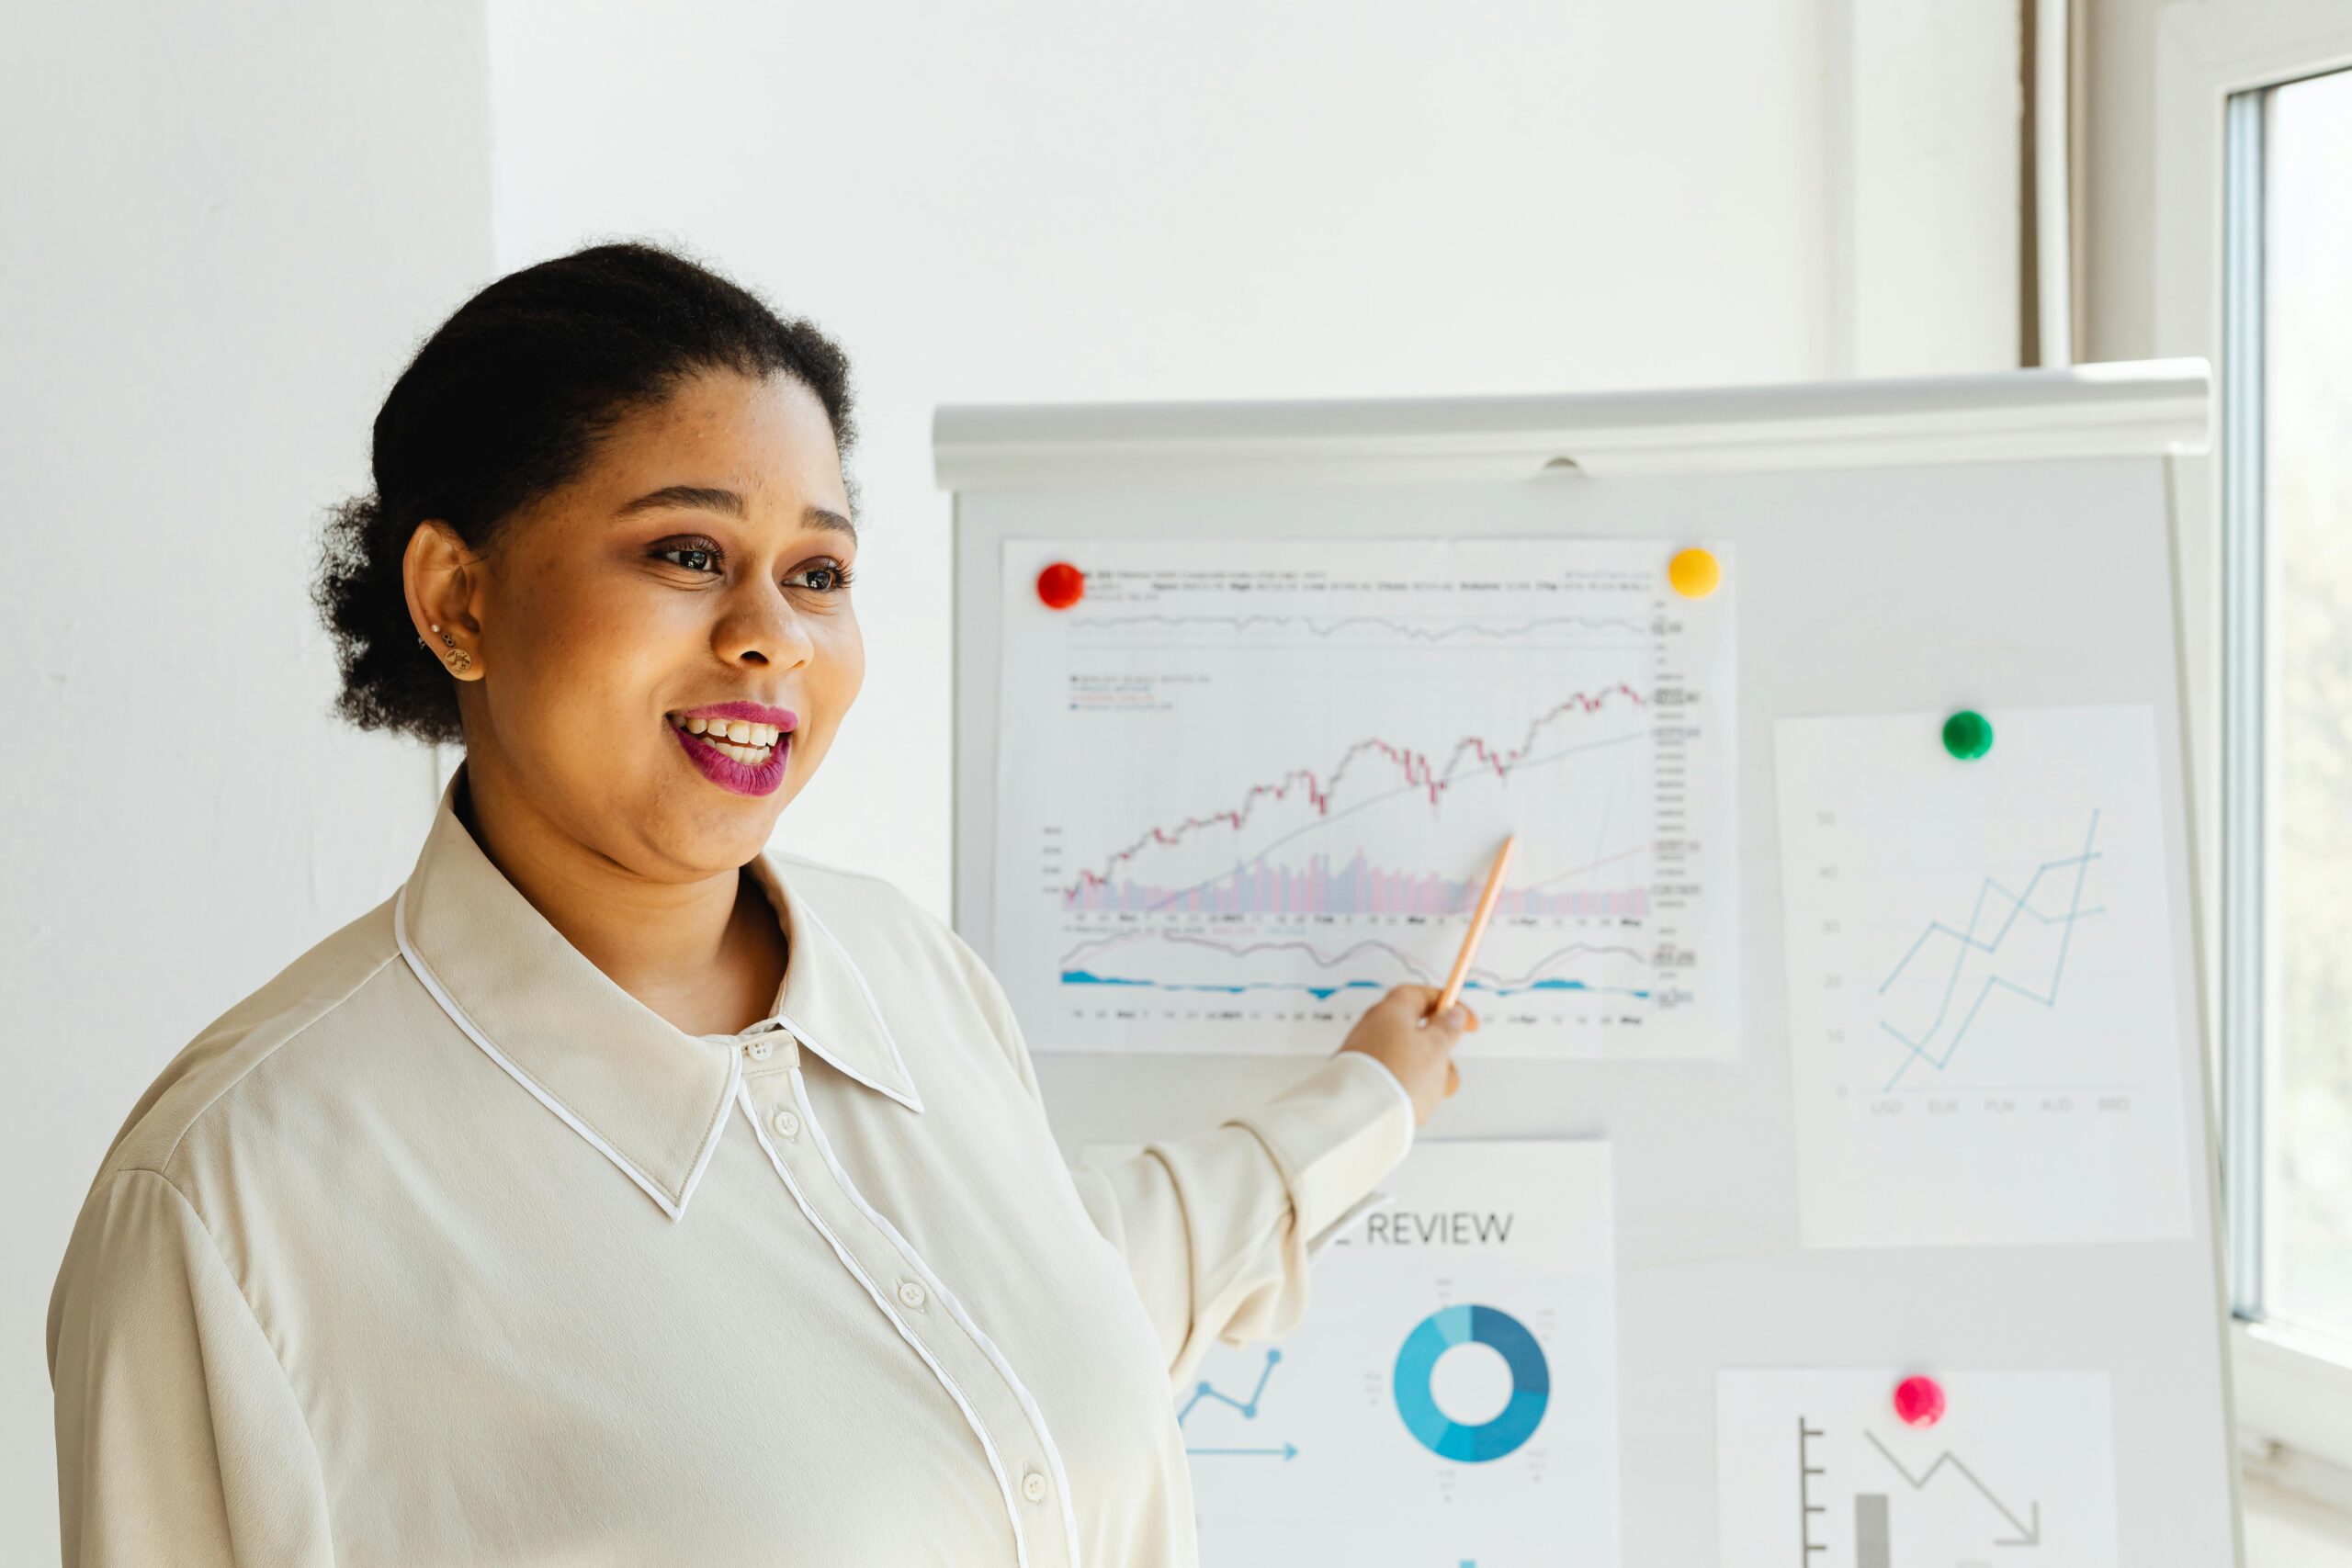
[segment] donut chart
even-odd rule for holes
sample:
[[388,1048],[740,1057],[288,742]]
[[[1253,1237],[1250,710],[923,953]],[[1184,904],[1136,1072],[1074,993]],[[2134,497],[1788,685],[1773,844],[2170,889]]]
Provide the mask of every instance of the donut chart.
[[[1464,1462],[1483,1462],[1503,1458],[1525,1443],[1541,1422],[1549,1400],[1549,1366],[1534,1335],[1516,1318],[1499,1309],[1479,1304],[1456,1304],[1429,1314],[1408,1334],[1395,1364],[1392,1385],[1398,1412],[1413,1438],[1442,1458]],[[1475,1426],[1457,1423],[1446,1416],[1435,1400],[1431,1380],[1438,1361],[1446,1350],[1465,1343],[1485,1344],[1503,1357],[1511,1377],[1512,1392],[1503,1409],[1490,1420]]]

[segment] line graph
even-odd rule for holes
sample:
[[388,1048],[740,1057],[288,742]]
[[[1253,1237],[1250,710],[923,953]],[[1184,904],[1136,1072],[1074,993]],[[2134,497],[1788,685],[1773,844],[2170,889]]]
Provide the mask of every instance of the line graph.
[[[1368,937],[1333,953],[1300,937],[1240,942],[1198,933],[1121,933],[1087,942],[1065,955],[1061,978],[1068,984],[1125,986],[1240,993],[1254,989],[1300,989],[1323,999],[1351,988],[1384,991],[1396,983],[1434,984],[1445,972],[1390,941]],[[1100,972],[1102,963],[1120,947],[1144,942],[1162,942],[1206,949],[1239,960],[1269,953],[1298,956],[1326,980],[1290,977],[1265,981],[1237,980],[1189,983],[1123,977]],[[1498,998],[1547,991],[1596,990],[1604,988],[1555,972],[1580,960],[1611,959],[1636,968],[1648,966],[1651,956],[1629,945],[1574,942],[1556,948],[1519,970],[1509,973],[1474,964],[1464,987]],[[1647,986],[1615,987],[1615,993],[1642,1000],[1650,994]],[[1362,977],[1341,978],[1354,968]]]
[[[1948,942],[1953,953],[1934,1014],[1925,1028],[1910,1035],[1882,1018],[1879,1027],[1906,1049],[1905,1057],[1884,1087],[1893,1090],[1911,1066],[1921,1063],[1939,1072],[1951,1064],[1985,1002],[1998,990],[2044,1008],[2055,1007],[2076,924],[2103,911],[2081,906],[2091,864],[2098,857],[2095,850],[2099,813],[2094,807],[2080,853],[2040,864],[2020,892],[2011,893],[1988,875],[1981,884],[1965,929],[1931,920],[1878,988],[1883,998],[1932,942]],[[2059,931],[2059,942],[2046,986],[2034,990],[2002,974],[1985,975],[1960,1022],[1939,1052],[1930,1046],[1948,1021],[1971,953],[1998,954],[2021,918]],[[2074,873],[2067,908],[2062,915],[2045,915],[2032,908],[2032,899],[2044,880],[2071,869]],[[1987,899],[1997,896],[2008,909],[1990,933],[1979,937]]]
[[1807,1247],[1976,1246],[2154,1239],[2182,1235],[2188,1222],[2183,1079],[2188,1057],[2168,880],[2153,716],[2145,706],[2003,709],[1994,751],[1962,762],[1943,750],[1939,712],[1782,719],[1774,725],[1789,1020],[1798,1134],[1801,1229]]
[[[1241,861],[1230,871],[1222,869],[1202,880],[1171,888],[1149,887],[1144,884],[1102,882],[1097,888],[1082,893],[1068,887],[1061,889],[1066,908],[1113,908],[1132,890],[1146,889],[1147,909],[1180,908],[1230,875],[1239,874]],[[1363,813],[1417,793],[1410,784],[1370,795],[1351,806],[1319,815],[1242,852],[1252,865],[1279,849],[1337,826]],[[1636,731],[1567,747],[1520,762],[1513,771],[1521,774],[1547,765],[1594,753],[1638,747],[1648,738]],[[1554,874],[1542,884],[1519,884],[1521,892],[1650,853],[1651,846],[1645,842]],[[1466,887],[1471,878],[1457,879]]]
[[1461,780],[1463,758],[1473,758],[1473,777],[1504,778],[1529,759],[1538,735],[1568,714],[1592,714],[1612,698],[1639,707],[1644,699],[1631,687],[1622,682],[1597,692],[1573,694],[1531,721],[1519,746],[1504,749],[1478,735],[1464,735],[1453,744],[1441,770],[1427,754],[1375,736],[1355,741],[1325,773],[1306,768],[1294,768],[1279,780],[1249,785],[1238,805],[1149,829],[1113,854],[1098,868],[1082,869],[1065,895],[1076,902],[1091,888],[1105,886],[1117,868],[1150,849],[1178,846],[1191,834],[1212,828],[1246,829],[1261,804],[1287,800],[1295,788],[1313,817],[1328,817],[1342,779],[1359,758],[1376,758],[1393,765],[1402,783],[1374,798],[1421,793],[1433,807]]
[[1373,629],[1424,643],[1438,643],[1457,637],[1498,642],[1521,642],[1547,629],[1573,627],[1595,631],[1612,628],[1635,637],[1650,635],[1654,626],[1626,617],[1586,616],[1555,616],[1509,623],[1487,623],[1472,620],[1414,620],[1386,615],[1354,615],[1325,620],[1307,615],[1262,614],[1227,615],[1179,615],[1142,614],[1130,615],[1073,616],[1073,633],[1125,635],[1143,626],[1169,628],[1216,626],[1238,633],[1262,627],[1296,628],[1312,638],[1327,640],[1351,629]]
[[[1206,1400],[1236,1410],[1242,1419],[1254,1421],[1261,1416],[1260,1404],[1275,1368],[1283,1359],[1281,1349],[1266,1349],[1256,1384],[1247,1397],[1239,1400],[1215,1386],[1212,1381],[1201,1380],[1178,1412],[1178,1426],[1183,1428],[1196,1407]],[[1272,1446],[1197,1446],[1188,1442],[1184,1450],[1187,1454],[1221,1457],[1278,1457],[1286,1461],[1295,1458],[1299,1450],[1296,1445],[1287,1441]]]
[[[1736,839],[1729,715],[1732,594],[1684,603],[1666,586],[1667,546],[1645,540],[1261,540],[1223,545],[1212,568],[1180,541],[1008,542],[990,954],[1036,1048],[1295,1054],[1329,1050],[1329,1031],[1392,986],[1443,974],[1496,843],[1516,833],[1518,868],[1470,985],[1490,1055],[1725,1055],[1733,1048],[1729,911]],[[1066,616],[1042,608],[1026,586],[1057,549],[1087,571],[1084,606]]]
[[[1170,933],[1155,940],[1199,944],[1238,957],[1262,951],[1283,951],[1301,954],[1320,968],[1332,968],[1368,952],[1379,952],[1393,960],[1400,969],[1415,977],[1429,978],[1440,972],[1395,944],[1376,938],[1367,938],[1336,953],[1328,953],[1309,941],[1295,939],[1259,942],[1232,942],[1204,936]],[[1480,964],[1473,964],[1470,974],[1498,987],[1531,984],[1552,961],[1578,955],[1600,954],[1617,956],[1634,963],[1646,962],[1646,955],[1630,945],[1575,942],[1556,951],[1514,978]],[[1071,951],[1063,962],[1075,964],[1141,936],[1121,935],[1096,940]]]

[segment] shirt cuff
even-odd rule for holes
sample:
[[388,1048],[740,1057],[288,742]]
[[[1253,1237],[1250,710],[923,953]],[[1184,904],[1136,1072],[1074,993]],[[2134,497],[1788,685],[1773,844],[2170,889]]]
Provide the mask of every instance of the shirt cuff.
[[1269,1147],[1291,1196],[1300,1235],[1320,1238],[1336,1222],[1373,1192],[1375,1184],[1404,1158],[1413,1141],[1415,1117],[1411,1099],[1385,1066],[1363,1051],[1340,1051],[1286,1092],[1255,1110],[1227,1120],[1249,1127]]
[[1363,1052],[1350,1052],[1343,1055],[1360,1055],[1378,1070],[1406,1107],[1406,1145],[1408,1153],[1413,1143],[1417,1126],[1417,1111],[1409,1092],[1391,1070],[1376,1057]]

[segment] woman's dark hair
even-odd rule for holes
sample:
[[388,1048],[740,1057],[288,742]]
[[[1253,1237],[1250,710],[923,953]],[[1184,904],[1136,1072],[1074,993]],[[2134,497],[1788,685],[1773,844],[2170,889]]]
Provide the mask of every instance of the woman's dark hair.
[[506,275],[473,296],[428,338],[391,388],[373,424],[372,491],[335,506],[326,525],[312,597],[334,641],[343,683],[336,711],[358,728],[396,731],[433,743],[462,738],[454,682],[435,652],[420,648],[406,605],[401,570],[407,544],[420,521],[442,519],[473,549],[486,548],[517,511],[578,476],[599,441],[623,416],[662,401],[687,376],[714,369],[793,377],[816,395],[829,415],[838,452],[845,455],[854,438],[847,362],[840,348],[806,320],[781,318],[753,293],[673,252],[640,243],[591,247]]

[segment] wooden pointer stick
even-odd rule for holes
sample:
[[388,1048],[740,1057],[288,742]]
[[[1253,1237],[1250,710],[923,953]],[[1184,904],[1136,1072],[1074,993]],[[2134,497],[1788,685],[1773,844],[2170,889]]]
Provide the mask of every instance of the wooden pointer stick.
[[[1487,873],[1487,891],[1477,897],[1477,908],[1470,918],[1470,930],[1463,933],[1463,948],[1453,959],[1453,974],[1446,976],[1446,987],[1437,994],[1437,1005],[1429,1010],[1433,1019],[1463,995],[1463,981],[1470,977],[1470,960],[1477,956],[1477,946],[1487,934],[1487,922],[1494,919],[1494,906],[1503,893],[1503,874],[1510,865],[1510,848],[1520,840],[1520,835],[1510,835],[1494,860],[1494,870]],[[1446,1062],[1446,1093],[1453,1093],[1461,1084],[1461,1067]]]

